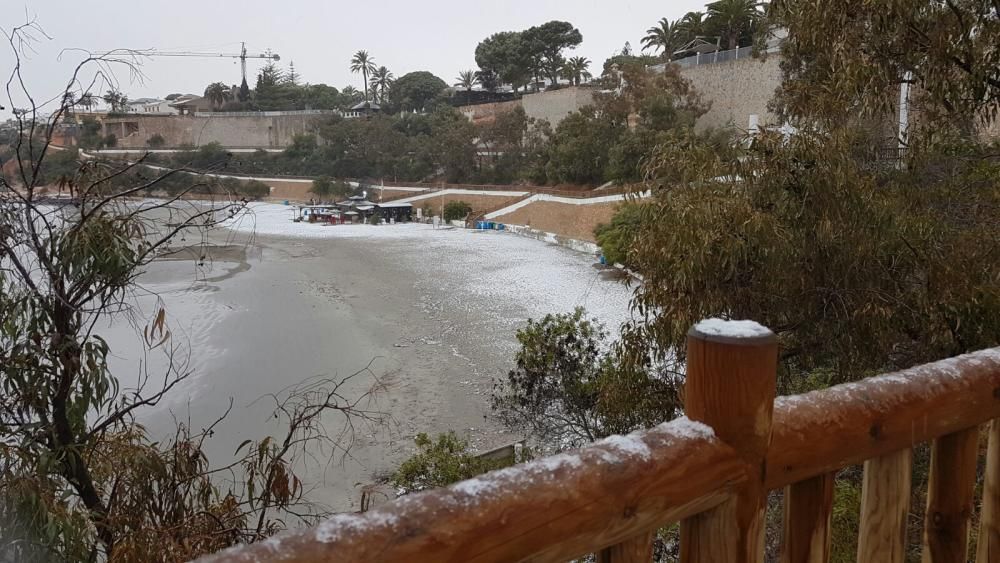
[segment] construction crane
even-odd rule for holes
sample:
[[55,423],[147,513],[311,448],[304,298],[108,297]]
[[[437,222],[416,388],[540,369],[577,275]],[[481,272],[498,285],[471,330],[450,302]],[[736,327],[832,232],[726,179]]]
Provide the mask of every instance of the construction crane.
[[158,57],[191,57],[214,58],[236,58],[240,59],[241,67],[241,74],[243,81],[246,81],[247,73],[246,64],[247,58],[256,59],[264,59],[276,62],[280,60],[280,55],[268,51],[260,54],[252,55],[248,55],[245,43],[241,43],[241,52],[238,54],[187,51],[173,52],[152,50],[142,53],[147,56]]

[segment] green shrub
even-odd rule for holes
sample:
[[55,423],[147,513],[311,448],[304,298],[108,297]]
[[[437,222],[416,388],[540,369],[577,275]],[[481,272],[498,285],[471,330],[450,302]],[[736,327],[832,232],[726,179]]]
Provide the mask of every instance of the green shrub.
[[572,313],[547,315],[539,321],[531,320],[515,334],[521,346],[515,357],[516,365],[505,378],[495,382],[490,404],[497,419],[508,427],[549,447],[558,448],[577,446],[614,434],[626,434],[637,429],[649,427],[676,416],[680,403],[675,376],[664,371],[655,375],[648,370],[623,363],[603,326],[587,317],[581,307]]
[[257,180],[250,180],[242,184],[243,185],[238,189],[240,194],[252,199],[258,199],[269,196],[272,188],[266,184]]
[[156,133],[147,140],[146,145],[150,148],[160,148],[165,146],[166,142],[163,136],[158,133]]
[[594,230],[596,240],[608,264],[621,264],[627,266],[631,265],[628,255],[630,246],[641,226],[640,204],[631,203],[620,206],[609,224],[599,224]]
[[511,465],[513,461],[524,461],[527,454],[516,460],[499,460],[481,459],[468,451],[468,442],[457,437],[454,432],[439,434],[436,440],[432,440],[426,433],[419,433],[414,439],[419,451],[401,464],[390,480],[402,494],[428,489],[446,486],[490,471]]
[[93,149],[100,148],[103,142],[101,135],[101,125],[98,121],[91,117],[83,117],[81,125],[81,133],[79,143],[81,148],[88,149]]
[[333,193],[333,188],[334,184],[332,179],[327,176],[321,176],[313,181],[310,192],[322,198],[329,196]]
[[444,206],[443,217],[445,221],[459,220],[463,219],[472,212],[472,206],[466,202],[459,200],[449,202]]

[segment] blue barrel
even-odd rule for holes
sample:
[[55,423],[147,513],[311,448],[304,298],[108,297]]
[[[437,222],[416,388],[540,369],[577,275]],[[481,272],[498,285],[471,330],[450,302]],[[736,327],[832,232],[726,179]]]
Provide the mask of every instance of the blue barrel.
[[602,253],[599,258],[600,264],[605,265],[607,264],[607,262],[605,257]]
[[501,223],[499,223],[496,225],[496,229],[500,231],[504,231],[505,229],[505,225]]
[[284,200],[283,203],[286,207],[287,206],[290,204],[289,201],[290,200]]

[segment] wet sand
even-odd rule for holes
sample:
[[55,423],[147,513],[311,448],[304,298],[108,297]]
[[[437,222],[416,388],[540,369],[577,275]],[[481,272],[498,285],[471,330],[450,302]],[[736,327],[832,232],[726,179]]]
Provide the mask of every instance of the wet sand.
[[[528,318],[579,304],[615,312],[625,307],[628,291],[617,282],[602,278],[592,267],[593,258],[507,234],[431,233],[405,230],[407,226],[369,228],[394,230],[391,237],[307,239],[269,234],[239,238],[231,230],[214,233],[208,247],[179,253],[153,265],[141,279],[145,293],[135,297],[145,318],[151,318],[162,301],[182,357],[189,357],[192,376],[140,420],[156,438],[171,434],[176,420],[188,421],[193,428],[203,428],[223,413],[232,399],[233,409],[206,446],[214,465],[225,465],[241,441],[280,433],[266,396],[313,377],[344,377],[369,365],[384,387],[370,408],[392,415],[393,423],[381,428],[359,427],[349,460],[339,463],[339,456],[330,463],[330,452],[314,450],[304,472],[313,500],[340,511],[359,507],[360,487],[391,471],[412,452],[415,433],[455,431],[481,451],[515,440],[488,418],[493,377],[502,377],[511,366],[516,345],[514,332]],[[113,368],[127,384],[144,365],[157,375],[165,364],[162,351],[141,354],[141,319],[130,323],[120,321],[99,331],[113,343]],[[557,272],[570,267],[572,275],[551,287],[551,293],[517,285],[520,278],[544,267]],[[362,394],[374,380],[367,376],[351,383],[347,394]],[[330,416],[327,429],[332,433],[342,428],[339,419]],[[477,245],[492,259],[477,261]]]

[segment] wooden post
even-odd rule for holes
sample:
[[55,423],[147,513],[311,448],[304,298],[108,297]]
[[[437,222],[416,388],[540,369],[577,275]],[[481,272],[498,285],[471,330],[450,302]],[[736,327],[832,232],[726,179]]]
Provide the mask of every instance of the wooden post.
[[861,508],[860,530],[857,563],[904,563],[907,543],[907,526],[910,504],[912,472],[912,450],[907,449],[866,461],[864,467]]
[[831,545],[831,522],[835,473],[828,473],[786,487],[784,498],[784,538],[782,546],[781,563],[828,563]]
[[992,563],[1000,561],[1000,420],[995,419],[991,423],[989,429],[989,437],[983,493],[980,531],[978,536],[977,563]]
[[598,553],[596,559],[597,563],[649,563],[652,561],[653,553],[652,549],[654,532],[650,531],[613,546],[607,548]]
[[932,444],[923,551],[923,563],[962,563],[967,561],[969,521],[973,508],[978,448],[978,426],[935,439]]
[[710,425],[721,440],[731,446],[746,463],[749,477],[747,484],[728,502],[717,508],[683,521],[681,528],[681,562],[686,563],[754,563],[764,559],[765,460],[771,437],[771,424],[776,387],[777,341],[775,335],[763,326],[747,321],[728,321],[710,320],[699,323],[689,331],[685,396],[685,410],[688,418]]

